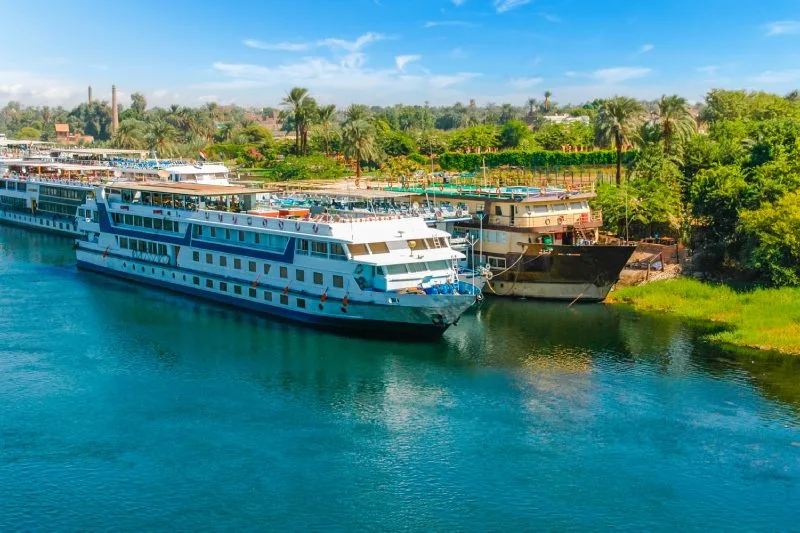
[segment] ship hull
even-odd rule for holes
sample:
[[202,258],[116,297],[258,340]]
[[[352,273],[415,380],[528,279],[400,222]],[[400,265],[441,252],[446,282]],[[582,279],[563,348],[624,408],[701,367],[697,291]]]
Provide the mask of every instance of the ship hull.
[[80,234],[77,230],[77,226],[72,219],[61,218],[49,216],[34,215],[12,211],[4,211],[0,210],[0,223],[7,225],[25,228],[38,231],[65,236],[75,237]]
[[509,267],[493,276],[487,284],[487,293],[499,296],[521,297],[551,300],[603,301],[619,278],[620,273],[632,255],[635,247],[631,246],[550,246],[532,245],[521,255],[507,255],[506,260]]

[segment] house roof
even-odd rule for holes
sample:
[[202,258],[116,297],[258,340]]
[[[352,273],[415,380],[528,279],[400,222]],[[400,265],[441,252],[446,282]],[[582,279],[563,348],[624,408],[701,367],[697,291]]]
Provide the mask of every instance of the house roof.
[[64,123],[58,123],[56,124],[55,125],[55,131],[58,133],[69,133],[69,125]]

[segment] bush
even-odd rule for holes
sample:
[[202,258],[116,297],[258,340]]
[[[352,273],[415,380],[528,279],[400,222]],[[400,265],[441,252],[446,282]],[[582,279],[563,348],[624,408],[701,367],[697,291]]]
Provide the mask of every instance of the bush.
[[310,155],[305,157],[289,156],[282,161],[275,161],[270,166],[272,178],[279,181],[283,181],[313,179],[334,179],[347,175],[349,172],[340,161],[321,155]]
[[[440,165],[444,170],[465,171],[475,171],[482,166],[484,157],[488,167],[494,167],[506,165],[526,168],[552,166],[608,165],[616,164],[616,155],[614,151],[573,152],[547,151],[511,151],[488,153],[482,154],[449,152],[442,154],[439,160]],[[636,151],[623,152],[623,164],[627,164],[633,161],[637,155]]]

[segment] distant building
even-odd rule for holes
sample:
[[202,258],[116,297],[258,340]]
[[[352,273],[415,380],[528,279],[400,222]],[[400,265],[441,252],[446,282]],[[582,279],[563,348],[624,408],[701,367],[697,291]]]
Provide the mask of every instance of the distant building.
[[553,115],[545,115],[542,117],[545,121],[556,124],[567,124],[579,122],[589,125],[591,119],[587,116],[573,116],[565,114],[555,114]]
[[86,144],[91,144],[94,140],[93,136],[80,134],[79,133],[71,134],[70,131],[69,125],[64,123],[55,123],[56,143],[64,145],[74,145],[82,142]]

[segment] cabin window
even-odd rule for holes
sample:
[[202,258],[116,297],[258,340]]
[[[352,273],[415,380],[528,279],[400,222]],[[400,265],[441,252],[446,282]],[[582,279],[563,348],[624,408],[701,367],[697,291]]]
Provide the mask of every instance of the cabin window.
[[495,215],[498,216],[502,216],[503,214],[502,210],[502,206],[496,205],[495,208]]
[[263,294],[263,299],[266,301],[272,301],[272,293],[268,291],[264,291]]
[[161,219],[153,219],[153,225],[154,229],[161,230],[163,229],[164,225],[164,221]]
[[386,242],[374,242],[368,244],[372,254],[381,254],[390,252],[388,246]]
[[344,286],[344,280],[343,276],[339,275],[333,275],[333,286],[337,288],[343,288]]
[[321,257],[326,258],[328,254],[328,243],[319,241],[311,241],[311,252],[312,256]]
[[406,274],[407,272],[406,265],[400,264],[396,265],[386,265],[385,268],[389,275],[393,275]]
[[127,249],[128,245],[128,239],[125,237],[120,237],[120,248],[125,249]]
[[417,273],[426,271],[427,269],[425,263],[409,263],[407,266],[409,270],[409,272],[413,273]]
[[210,236],[213,238],[217,237],[216,236],[216,229],[215,227],[211,227],[210,230]]
[[145,241],[138,241],[138,251],[144,253],[146,253],[147,249],[147,242]]
[[230,229],[225,229],[225,238],[226,240],[230,240],[231,238]]
[[548,207],[547,205],[537,205],[533,207],[533,212],[536,214],[546,214],[549,212]]
[[288,268],[284,266],[281,266],[279,272],[280,277],[286,279],[284,278],[288,278]]
[[234,258],[234,268],[240,270],[241,270],[242,266],[241,259],[239,258]]
[[255,273],[257,269],[257,266],[255,261],[249,261],[248,265],[248,269],[250,273],[251,272]]
[[336,243],[330,243],[330,258],[338,260],[346,260],[347,258],[343,245]]
[[250,298],[256,298],[257,296],[257,291],[256,289],[251,287],[251,288],[248,289],[248,294]]
[[213,264],[213,255],[209,253],[207,253],[206,256],[206,263],[209,264]]
[[313,275],[313,283],[317,285],[321,285],[323,284],[323,280],[324,278],[322,273],[318,272],[314,272]]
[[284,305],[288,305],[289,302],[288,295],[282,294],[280,296],[280,303]]
[[209,279],[206,279],[206,287],[209,288],[213,288],[213,280]]
[[578,210],[582,209],[582,202],[571,202],[570,205],[570,209],[573,210]]
[[151,218],[147,217],[143,218],[143,227],[151,229],[153,228],[153,221]]
[[200,278],[196,276],[194,276],[193,279],[193,284],[195,285],[199,285],[200,283]]
[[[124,224],[131,226],[133,225],[133,215],[126,214],[125,216],[124,214]],[[87,212],[88,214],[88,209]]]
[[255,233],[253,234],[254,238],[254,243],[256,244],[260,244],[260,235],[259,233]]
[[506,268],[506,258],[502,257],[488,257],[488,263],[490,267],[495,268]]
[[552,207],[553,211],[563,211],[567,210],[566,204],[564,203],[555,203],[557,204],[552,204]]
[[270,271],[271,266],[272,265],[268,263],[264,263],[263,268],[264,275],[268,275]]
[[300,269],[297,269],[296,272],[296,280],[299,281],[304,281],[304,271]]
[[140,227],[143,225],[143,217],[141,216],[134,216],[134,225]]
[[245,232],[243,231],[239,231],[238,234],[238,239],[240,242],[244,242],[245,240]]
[[428,262],[427,264],[429,270],[448,270],[449,268],[448,262],[443,260],[439,261]]
[[299,298],[298,297],[296,301],[297,303],[297,307],[303,309],[307,308],[306,307],[306,303],[305,299]]
[[194,232],[195,236],[202,236],[203,234],[203,226],[199,225],[194,225]]
[[219,258],[219,266],[224,267],[228,266],[227,265],[227,257],[223,255],[220,255]]
[[351,255],[355,257],[355,256],[368,255],[369,251],[366,244],[348,244],[347,246],[349,250]]
[[413,239],[407,241],[409,247],[412,251],[415,250],[424,250],[426,249],[425,242],[423,239]]
[[241,295],[242,293],[242,287],[239,285],[234,285],[234,293],[237,295]]
[[225,292],[227,292],[227,283],[225,282],[219,282],[219,290]]
[[158,253],[163,256],[167,255],[167,248],[165,244],[158,244]]
[[192,257],[194,262],[199,262],[200,260],[200,255],[199,251],[193,251]]
[[296,253],[300,255],[308,255],[310,247],[309,241],[305,239],[298,239],[296,242]]

